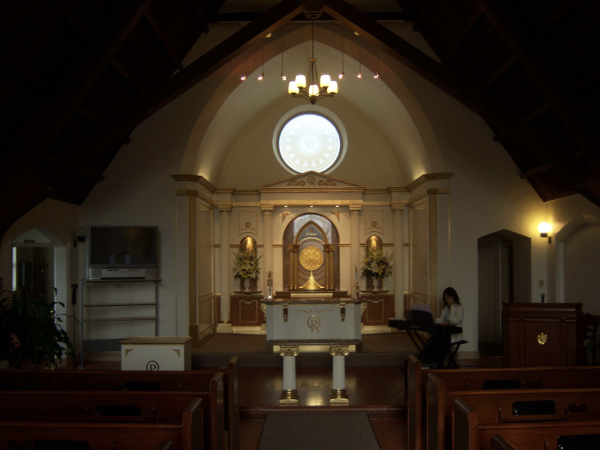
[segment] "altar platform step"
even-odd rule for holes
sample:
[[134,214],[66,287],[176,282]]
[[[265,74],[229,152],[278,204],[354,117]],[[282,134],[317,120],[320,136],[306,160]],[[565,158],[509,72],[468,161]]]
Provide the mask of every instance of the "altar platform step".
[[[236,356],[240,357],[240,367],[253,368],[281,368],[283,364],[282,357],[277,353],[273,353],[272,347],[266,345],[266,335],[217,334],[201,347],[192,351],[192,368],[214,367],[225,366],[231,357]],[[408,336],[404,333],[386,333],[384,334],[364,335],[361,348],[345,357],[346,367],[403,367],[408,356],[415,353],[414,347]],[[301,352],[296,358],[296,367],[315,367],[331,368],[333,358],[327,353],[311,353]]]

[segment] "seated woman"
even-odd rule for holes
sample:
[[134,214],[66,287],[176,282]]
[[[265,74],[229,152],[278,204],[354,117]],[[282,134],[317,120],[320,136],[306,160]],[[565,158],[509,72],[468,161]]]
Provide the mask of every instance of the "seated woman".
[[[435,322],[445,325],[461,326],[464,315],[463,307],[460,303],[459,296],[454,288],[448,286],[443,293],[443,300],[444,306],[440,316]],[[435,334],[430,337],[425,348],[425,353],[428,359],[436,362],[438,368],[444,368],[444,360],[448,353],[451,341],[451,335],[447,333]]]

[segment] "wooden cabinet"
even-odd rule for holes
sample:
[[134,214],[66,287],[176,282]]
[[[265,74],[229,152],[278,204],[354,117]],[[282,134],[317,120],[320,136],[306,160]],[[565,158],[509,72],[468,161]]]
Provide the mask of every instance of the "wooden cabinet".
[[394,306],[394,293],[370,293],[365,291],[361,293],[362,299],[366,301],[366,309],[363,315],[362,323],[366,326],[380,326],[382,325],[387,327],[389,318],[394,317],[395,313]]
[[261,309],[261,301],[263,297],[262,293],[242,294],[237,293],[230,296],[231,315],[230,313],[232,326],[236,327],[261,326],[265,321],[265,316]]
[[582,304],[554,303],[504,303],[502,317],[503,341],[503,367],[569,366],[583,365],[584,315],[582,311]]

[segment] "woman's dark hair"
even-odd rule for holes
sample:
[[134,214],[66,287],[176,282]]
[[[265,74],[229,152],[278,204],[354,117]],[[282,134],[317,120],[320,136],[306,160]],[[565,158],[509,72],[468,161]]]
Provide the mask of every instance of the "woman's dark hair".
[[442,295],[444,306],[445,307],[449,307],[451,306],[447,304],[445,299],[445,295],[448,295],[453,298],[456,304],[460,304],[459,297],[455,289],[451,287],[447,287],[443,292],[443,297]]

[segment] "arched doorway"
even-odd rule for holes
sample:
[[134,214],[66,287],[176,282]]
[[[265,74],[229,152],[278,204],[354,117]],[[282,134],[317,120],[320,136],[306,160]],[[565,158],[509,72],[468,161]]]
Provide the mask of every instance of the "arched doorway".
[[297,217],[289,223],[284,232],[283,241],[283,277],[285,290],[339,290],[340,283],[339,268],[339,234],[337,228],[330,220],[319,214],[307,213]]
[[478,334],[479,350],[483,355],[502,355],[502,303],[509,302],[531,302],[531,240],[527,237],[507,230],[500,231],[478,238],[478,289],[479,293],[478,304],[479,315],[478,319],[479,329]]

